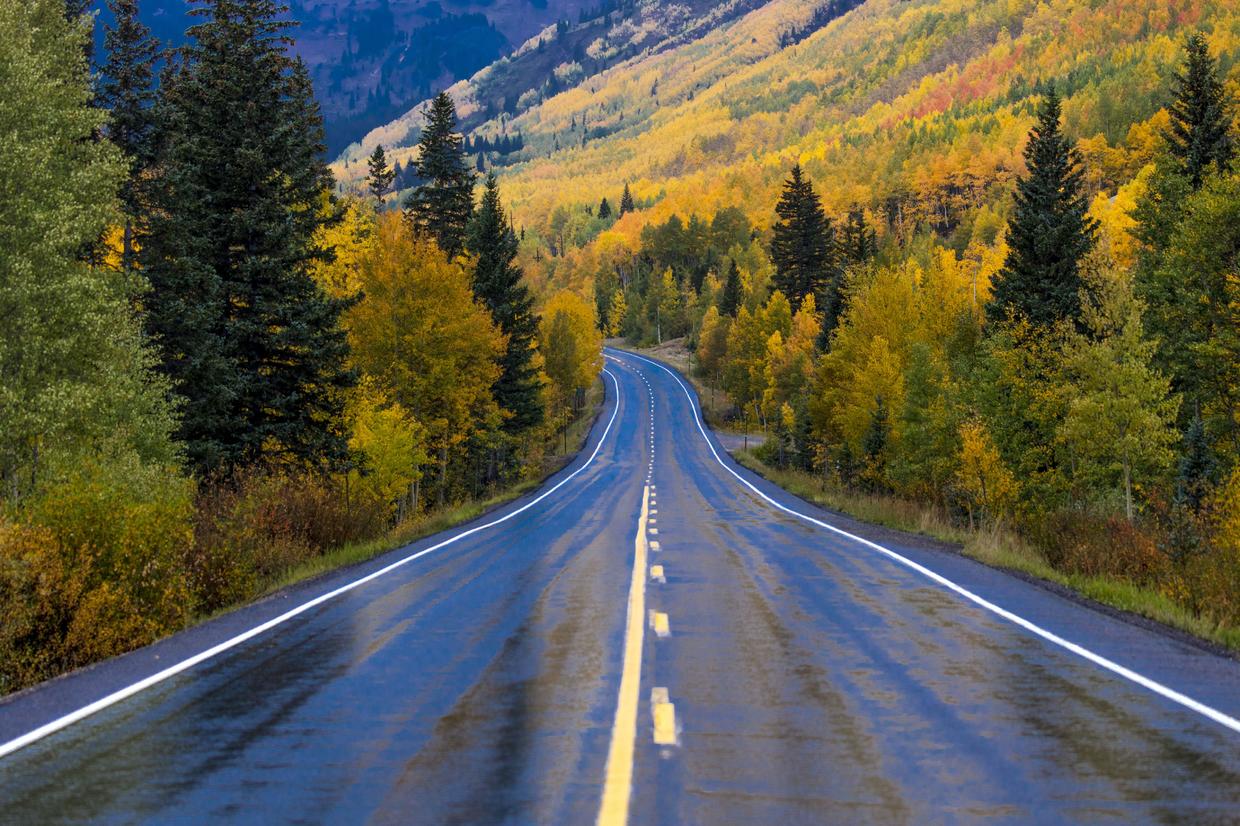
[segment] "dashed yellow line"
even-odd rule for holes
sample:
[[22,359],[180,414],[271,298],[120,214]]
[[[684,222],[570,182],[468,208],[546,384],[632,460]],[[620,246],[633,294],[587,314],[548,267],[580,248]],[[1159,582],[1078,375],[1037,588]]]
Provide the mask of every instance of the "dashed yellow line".
[[677,744],[677,739],[674,704],[669,701],[668,691],[666,687],[653,687],[651,693],[651,710],[653,721],[653,732],[654,744],[662,746],[673,746]]
[[661,638],[667,637],[670,633],[670,623],[668,615],[663,612],[651,611],[651,625],[656,635]]
[[650,576],[652,580],[660,581],[661,582],[665,580],[664,566],[660,564],[650,566]]
[[626,824],[631,794],[643,641],[645,624],[645,588],[647,568],[647,542],[646,533],[650,488],[644,490],[635,544],[635,556],[627,609],[625,644],[621,680],[607,761],[603,793],[596,823],[600,826],[622,826]]

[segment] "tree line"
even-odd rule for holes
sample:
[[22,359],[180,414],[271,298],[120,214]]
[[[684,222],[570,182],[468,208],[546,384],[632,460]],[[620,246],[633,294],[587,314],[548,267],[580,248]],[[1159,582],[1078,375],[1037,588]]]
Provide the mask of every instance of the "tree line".
[[420,181],[402,214],[376,208],[394,175],[380,156],[372,167],[372,197],[334,196],[335,183],[323,160],[323,125],[305,67],[291,55],[286,8],[275,0],[196,0],[184,47],[166,51],[139,20],[137,0],[108,0],[115,22],[106,29],[101,64],[91,71],[91,16],[61,0],[0,0],[0,50],[7,68],[0,81],[5,189],[0,198],[0,311],[6,323],[0,355],[0,602],[10,621],[0,633],[0,692],[154,639],[201,613],[250,597],[301,560],[384,532],[428,508],[473,499],[544,471],[600,365],[600,341],[592,305],[574,294],[554,295],[540,318],[516,261],[517,240],[493,177],[475,204],[476,177],[465,161],[451,100],[442,94],[431,105],[416,167]]

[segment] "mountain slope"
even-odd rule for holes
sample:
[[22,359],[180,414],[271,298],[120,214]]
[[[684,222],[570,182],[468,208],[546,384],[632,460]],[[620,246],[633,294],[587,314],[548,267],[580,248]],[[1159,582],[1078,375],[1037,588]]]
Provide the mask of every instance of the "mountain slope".
[[[1113,2],[1005,0],[870,0],[792,45],[784,45],[815,16],[822,4],[798,0],[774,0],[695,40],[626,61],[511,117],[489,119],[471,131],[480,136],[520,133],[525,147],[500,168],[505,195],[535,249],[567,211],[586,224],[586,210],[606,194],[615,201],[625,181],[651,208],[578,235],[612,229],[605,240],[636,249],[640,226],[676,213],[710,215],[724,205],[740,205],[761,228],[769,223],[777,189],[792,162],[800,160],[821,189],[828,209],[837,216],[856,206],[870,210],[890,230],[908,235],[918,225],[967,236],[983,210],[1002,210],[1013,178],[1024,167],[1019,153],[1043,82],[1054,81],[1064,96],[1066,129],[1081,141],[1095,191],[1113,191],[1136,174],[1153,150],[1159,110],[1186,31],[1202,28],[1234,85],[1240,44],[1240,18],[1229,3],[1214,0]],[[535,268],[546,278],[573,262],[538,254]],[[352,163],[337,168],[346,182],[359,172]],[[466,97],[463,108],[470,114],[480,105]],[[562,274],[580,284],[586,273]],[[369,139],[399,131],[387,126]]]

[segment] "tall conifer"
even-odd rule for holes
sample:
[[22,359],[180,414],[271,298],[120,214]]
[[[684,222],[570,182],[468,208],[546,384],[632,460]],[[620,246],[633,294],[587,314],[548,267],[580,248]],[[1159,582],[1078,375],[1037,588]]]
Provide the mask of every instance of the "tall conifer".
[[722,315],[735,318],[740,308],[742,301],[742,286],[738,267],[735,260],[731,260],[729,270],[719,300],[719,311]]
[[1172,154],[1180,163],[1180,172],[1188,177],[1194,190],[1199,189],[1210,170],[1229,171],[1235,150],[1229,108],[1222,83],[1219,78],[1216,61],[1211,57],[1204,37],[1198,32],[1187,38],[1184,70],[1174,76],[1175,98],[1169,110],[1171,124],[1164,137]]
[[634,211],[635,207],[634,202],[628,183],[626,183],[623,190],[619,208],[619,215],[621,216]]
[[419,177],[426,182],[411,193],[405,204],[406,214],[414,228],[435,239],[443,251],[452,257],[462,251],[468,224],[473,211],[473,192],[476,176],[464,158],[461,136],[456,133],[456,116],[454,104],[446,93],[440,92],[424,112],[426,121],[419,145],[419,155],[415,163]]
[[502,371],[493,389],[496,402],[513,415],[504,423],[508,432],[519,432],[542,422],[544,414],[537,371],[533,363],[534,345],[538,332],[538,323],[533,311],[533,300],[522,280],[522,271],[513,264],[518,250],[517,238],[501,205],[497,183],[493,174],[487,177],[482,200],[469,225],[466,243],[468,250],[477,256],[473,285],[474,294],[489,311],[493,319],[507,338],[507,347],[500,361]]
[[124,216],[122,261],[127,270],[134,264],[135,235],[140,225],[144,207],[141,188],[153,158],[153,108],[156,98],[154,83],[155,64],[160,54],[159,43],[140,20],[137,0],[107,0],[115,23],[105,27],[104,45],[108,60],[102,69],[97,104],[109,112],[106,128],[107,137],[124,153],[129,165],[129,175],[119,191]]
[[389,167],[383,145],[379,143],[368,160],[368,167],[367,186],[371,193],[378,201],[382,201],[383,197],[390,189],[396,176],[395,171]]
[[1041,326],[1065,319],[1080,323],[1080,262],[1094,245],[1097,222],[1087,216],[1089,203],[1083,189],[1081,164],[1072,142],[1062,134],[1060,126],[1060,99],[1052,86],[1046,93],[1024,154],[1028,172],[1017,183],[1014,211],[1008,226],[1009,252],[1004,266],[991,283],[992,296],[986,312],[992,321],[1002,321],[1011,312]]
[[836,267],[832,227],[822,208],[818,195],[798,164],[794,166],[776,207],[779,220],[774,225],[771,246],[771,257],[776,270],[773,280],[775,288],[784,293],[795,311],[805,297],[811,293],[817,295],[832,283]]
[[344,365],[348,346],[337,320],[347,302],[328,298],[310,277],[309,266],[327,253],[315,243],[316,231],[335,216],[323,206],[332,181],[322,158],[323,125],[304,64],[289,57],[284,6],[272,0],[196,0],[195,23],[177,69],[165,73],[158,116],[159,150],[149,234],[140,254],[152,288],[144,300],[148,330],[162,350],[162,366],[184,403],[180,435],[197,472],[229,471],[242,464],[276,458],[329,464],[345,456],[346,440],[341,428],[341,393],[354,379]]

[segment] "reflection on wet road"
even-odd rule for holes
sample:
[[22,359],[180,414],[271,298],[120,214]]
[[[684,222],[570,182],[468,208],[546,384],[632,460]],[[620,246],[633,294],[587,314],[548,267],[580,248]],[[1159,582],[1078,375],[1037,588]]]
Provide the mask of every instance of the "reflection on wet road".
[[[1240,734],[1018,626],[857,542],[797,519],[743,485],[716,460],[675,377],[631,356],[612,353],[607,406],[580,461],[548,484],[565,483],[541,501],[512,503],[513,517],[418,558],[0,759],[0,822],[116,822],[224,819],[261,822],[586,823],[596,820],[616,738],[626,669],[638,688],[628,771],[627,821],[634,823],[960,822],[996,817],[1018,821],[1235,822],[1240,816]],[[1123,622],[905,535],[892,534],[821,513],[739,470],[764,495],[878,542],[1006,610],[1230,717],[1240,716],[1240,664],[1174,638]],[[0,744],[443,539],[439,536],[228,616],[147,649],[0,703]],[[635,586],[642,590],[638,653],[625,664]],[[651,570],[632,576],[643,553]]]

